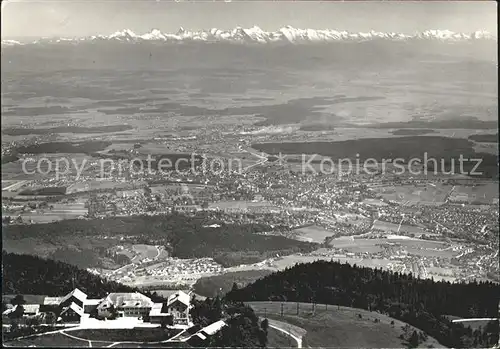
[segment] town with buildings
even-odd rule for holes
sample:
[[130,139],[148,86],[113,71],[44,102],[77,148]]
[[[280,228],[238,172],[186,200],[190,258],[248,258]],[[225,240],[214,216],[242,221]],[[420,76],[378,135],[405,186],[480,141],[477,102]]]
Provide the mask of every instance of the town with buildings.
[[[422,277],[455,281],[480,279],[497,281],[498,266],[495,260],[498,255],[498,195],[495,181],[463,177],[394,175],[390,170],[370,175],[335,173],[331,175],[302,171],[295,162],[282,163],[269,160],[263,162],[248,152],[248,171],[207,169],[204,165],[169,172],[151,171],[139,172],[125,166],[123,173],[111,173],[105,178],[96,179],[100,159],[91,159],[81,173],[69,172],[58,177],[42,177],[31,180],[2,182],[3,220],[5,224],[30,224],[69,219],[98,219],[108,217],[181,214],[193,217],[200,214],[230,224],[252,224],[266,222],[273,229],[260,234],[281,235],[294,239],[318,243],[321,249],[312,253],[309,257],[334,258],[342,257],[345,261],[377,266],[400,272],[411,272]],[[209,258],[179,260],[169,256],[166,251],[135,260],[130,252],[134,243],[126,236],[121,236],[124,246],[114,248],[113,253],[124,254],[132,258],[131,262],[114,270],[90,269],[95,273],[110,279],[136,286],[161,285],[188,287],[201,277],[219,274],[236,269],[223,267]],[[237,139],[225,139],[215,148],[242,157],[238,151],[249,142],[242,137]],[[249,267],[260,269],[280,269],[288,265],[284,256],[280,256],[281,262],[273,258]],[[189,151],[212,141],[200,134],[196,140],[168,141],[174,144],[183,144]],[[352,237],[351,245],[337,242],[342,237]],[[215,157],[204,157],[209,164]],[[137,147],[129,145],[132,152],[137,152]],[[397,237],[392,240],[386,238],[391,234]],[[225,161],[230,162],[231,158],[228,154]]]

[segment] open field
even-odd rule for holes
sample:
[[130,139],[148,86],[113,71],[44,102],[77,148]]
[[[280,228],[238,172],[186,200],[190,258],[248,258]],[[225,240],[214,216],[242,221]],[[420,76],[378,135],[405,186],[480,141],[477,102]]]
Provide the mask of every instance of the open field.
[[190,347],[187,344],[178,342],[166,343],[157,343],[168,339],[180,331],[178,330],[165,330],[157,328],[136,328],[123,330],[119,329],[85,330],[73,330],[55,333],[44,334],[27,338],[2,343],[7,347],[27,347],[31,346],[42,347],[108,347],[111,345],[114,347],[157,347],[161,348],[180,347]]
[[374,239],[355,239],[352,237],[341,237],[333,239],[329,242],[329,246],[334,248],[343,249],[349,252],[361,252],[359,253],[365,252],[372,253],[381,252],[384,250],[378,245],[384,242],[380,240]]
[[133,259],[141,260],[148,258],[146,259],[152,259],[158,257],[160,253],[160,250],[155,246],[149,245],[139,244],[137,245],[133,245],[132,248],[135,253],[136,253],[136,257]]
[[[303,338],[304,346],[319,347],[396,348],[407,346],[399,337],[403,332],[401,328],[407,324],[376,312],[370,312],[365,310],[345,307],[338,307],[334,305],[315,305],[314,312],[312,303],[299,303],[299,312],[297,316],[297,303],[291,302],[287,303],[273,302],[248,302],[257,314],[261,316],[265,314],[270,318],[301,327],[308,332]],[[424,348],[432,345],[436,347],[443,347],[434,338],[430,338],[419,346]],[[283,317],[281,317],[281,304],[283,304]],[[393,320],[394,326],[390,325]]]
[[364,199],[363,202],[364,203],[368,205],[383,207],[383,206],[387,206],[388,204],[378,199],[373,199],[367,198],[369,199]]
[[[86,215],[88,213],[88,209],[85,206],[86,202],[85,198],[80,198],[72,202],[68,202],[64,203],[60,202],[54,203],[51,206],[52,208],[36,215],[33,214],[30,218],[36,223],[41,221],[37,219],[43,219],[43,217],[52,217],[53,221],[70,219],[79,218]],[[25,216],[23,214],[23,219]],[[26,216],[29,217],[29,215]]]
[[407,202],[413,204],[423,204],[430,203],[435,204],[444,203],[446,196],[452,188],[452,186],[440,185],[433,186],[426,184],[421,187],[409,186],[383,186],[374,188],[381,196],[382,198],[399,202]]
[[426,234],[426,231],[421,227],[403,224],[399,225],[394,223],[382,221],[380,220],[376,220],[373,225],[372,230],[379,230],[385,232],[390,232],[397,233],[395,232],[406,233],[413,233],[419,235]]
[[89,191],[109,190],[113,189],[118,190],[123,190],[139,188],[143,187],[146,183],[142,181],[126,182],[121,181],[105,180],[93,180],[89,181],[81,181],[72,185],[68,189],[68,193],[84,192]]
[[9,347],[9,346],[16,347],[30,347],[28,346],[45,347],[89,347],[88,341],[83,341],[76,339],[68,337],[61,333],[56,333],[52,334],[46,334],[34,337],[11,341],[2,343],[4,346]]
[[488,182],[475,186],[471,186],[457,185],[453,191],[449,200],[453,200],[453,196],[467,196],[468,200],[474,203],[483,204],[490,204],[494,203],[495,198],[497,201],[499,197],[499,186],[498,182]]
[[[88,212],[88,208],[85,207],[87,199],[84,197],[79,197],[74,199],[68,200],[63,199],[63,200],[49,204],[48,207],[24,211],[15,210],[13,211],[6,211],[2,212],[2,216],[8,216],[15,217],[20,216],[25,223],[46,223],[64,220],[83,218]],[[19,202],[18,206],[22,207],[28,203],[26,202]]]
[[267,210],[279,209],[271,204],[267,202],[238,201],[234,200],[235,201],[221,201],[209,204],[209,209],[218,209],[225,210],[223,209],[236,210],[243,210],[262,209]]
[[330,241],[330,246],[343,249],[349,252],[372,252],[382,251],[381,246],[396,246],[400,249],[404,249],[413,254],[425,256],[433,256],[445,258],[451,258],[460,252],[453,251],[447,243],[443,242],[409,238],[389,235],[387,239],[381,239],[377,238],[371,239],[344,237],[337,238]]
[[68,213],[54,213],[50,212],[44,213],[37,213],[39,214],[34,213],[22,214],[20,215],[24,223],[32,223],[30,224],[39,223],[49,223],[63,220],[72,219],[77,219],[84,215],[87,211],[86,210],[81,213],[70,212]]
[[382,198],[408,204],[435,204],[444,203],[449,194],[451,202],[455,196],[465,196],[467,201],[483,204],[492,204],[494,199],[498,199],[498,182],[487,181],[474,186],[459,185],[454,185],[438,183],[432,184],[428,183],[418,187],[406,185],[399,186],[381,186],[373,187],[376,192],[380,194]]
[[[171,295],[174,294],[180,290],[177,290],[171,289],[173,290],[154,290],[157,294],[165,298],[167,298]],[[185,289],[183,290],[180,291],[182,291],[186,293],[189,293],[189,290]]]
[[159,328],[135,328],[131,329],[93,329],[71,330],[70,335],[87,340],[96,340],[114,342],[125,341],[148,342],[161,341],[166,340],[180,332],[180,330],[166,329],[166,330]]
[[334,232],[331,232],[323,228],[316,226],[310,226],[306,227],[300,228],[292,231],[297,234],[296,237],[301,240],[311,242],[319,243],[323,243],[327,237],[334,235]]

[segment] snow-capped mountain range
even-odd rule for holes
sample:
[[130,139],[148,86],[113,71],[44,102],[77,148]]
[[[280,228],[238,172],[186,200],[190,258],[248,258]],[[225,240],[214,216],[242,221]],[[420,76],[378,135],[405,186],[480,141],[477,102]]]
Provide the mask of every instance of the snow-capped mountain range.
[[[43,38],[30,43],[92,42],[101,41],[136,42],[148,41],[159,42],[187,42],[191,41],[206,42],[262,43],[284,42],[293,43],[319,43],[324,42],[347,41],[389,40],[394,41],[423,40],[457,41],[474,40],[497,40],[496,36],[486,31],[477,31],[470,33],[459,33],[446,30],[428,30],[412,34],[378,32],[374,31],[356,33],[327,29],[320,30],[314,29],[300,29],[289,26],[283,27],[276,31],[268,32],[256,26],[246,29],[238,27],[231,30],[222,30],[215,28],[209,30],[189,31],[181,27],[177,33],[165,33],[155,28],[147,33],[140,35],[128,29],[121,30],[109,35],[101,35],[77,38]],[[27,44],[13,40],[2,40],[2,45],[20,45]]]

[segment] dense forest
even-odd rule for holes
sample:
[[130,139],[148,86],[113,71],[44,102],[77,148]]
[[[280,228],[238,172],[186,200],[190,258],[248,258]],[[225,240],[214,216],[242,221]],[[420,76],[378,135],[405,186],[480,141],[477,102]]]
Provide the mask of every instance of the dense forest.
[[65,142],[53,142],[37,144],[30,145],[17,148],[17,153],[36,154],[64,153],[90,153],[104,150],[104,149],[113,143],[106,141],[88,141],[86,142],[77,143]]
[[481,142],[488,143],[498,143],[498,133],[494,134],[477,134],[469,136],[468,139],[469,139],[476,142],[483,143]]
[[450,315],[464,318],[497,317],[500,291],[500,285],[488,282],[479,282],[452,284],[448,282],[436,282],[432,280],[415,278],[410,274],[403,274],[333,262],[319,261],[313,263],[301,264],[267,276],[241,289],[234,289],[225,296],[232,301],[291,301],[334,304],[376,311],[408,323],[424,331],[444,345],[451,347],[486,347],[498,343],[498,321],[490,322],[484,329],[473,331],[470,327],[466,328],[461,324],[451,322],[446,316]]
[[130,161],[133,160],[135,165],[141,161],[143,168],[150,168],[156,171],[164,171],[177,170],[181,171],[186,170],[190,170],[193,165],[197,171],[200,167],[203,160],[202,156],[197,154],[180,153],[164,154],[149,154],[152,159],[148,159],[145,155],[140,156],[137,154],[122,150],[117,151],[112,149],[107,153],[103,153],[93,152],[88,154],[96,158],[119,161],[122,160],[126,160]]
[[10,128],[2,130],[2,133],[13,136],[30,135],[36,134],[41,135],[61,133],[100,133],[119,132],[129,130],[133,127],[129,125],[107,125],[105,126],[86,127],[80,126],[60,126],[48,128]]
[[204,277],[197,280],[193,287],[193,291],[197,294],[207,297],[216,297],[217,295],[224,294],[230,291],[235,284],[241,288],[259,279],[272,273],[272,271],[268,269],[260,269],[256,270],[247,270],[223,273],[223,274]]
[[189,343],[194,346],[213,347],[251,347],[256,348],[261,347],[265,347],[267,343],[267,319],[260,322],[258,317],[250,307],[245,305],[241,302],[237,302],[226,299],[220,299],[218,296],[214,298],[208,298],[202,301],[193,300],[193,307],[190,313],[193,323],[199,328],[206,326],[223,318],[227,326],[223,327],[220,331],[208,339],[208,342],[199,343],[193,342]]
[[315,123],[311,124],[305,124],[301,125],[299,130],[304,131],[333,131],[335,130],[335,126],[330,124],[318,123]]
[[464,139],[439,136],[405,136],[394,138],[373,138],[353,139],[341,141],[327,141],[286,143],[263,143],[253,144],[251,148],[271,154],[277,154],[281,152],[285,154],[317,154],[330,157],[335,160],[348,158],[352,159],[356,159],[358,153],[360,161],[370,158],[380,161],[384,158],[400,158],[408,160],[414,158],[423,159],[424,152],[427,152],[429,157],[441,158],[446,159],[462,153],[467,159],[467,155],[474,154],[471,141]]
[[134,292],[136,289],[114,282],[103,280],[98,276],[69,264],[56,261],[43,259],[35,256],[14,254],[3,251],[2,256],[3,271],[2,278],[2,294],[26,294],[35,295],[58,296],[64,295],[72,291],[75,287],[80,289],[91,298],[97,298],[106,296],[110,292]]
[[[334,161],[347,159],[364,161],[368,159],[374,159],[381,162],[385,159],[398,160],[399,164],[407,163],[411,159],[418,159],[423,163],[425,159],[437,159],[439,165],[435,172],[444,172],[441,166],[445,165],[445,171],[453,170],[457,173],[461,173],[459,159],[461,155],[465,159],[479,159],[483,160],[476,169],[476,161],[463,161],[463,171],[472,176],[491,178],[498,178],[498,159],[496,155],[482,152],[476,152],[473,148],[473,142],[467,139],[438,136],[404,136],[389,138],[367,138],[341,141],[280,143],[262,143],[252,144],[252,148],[270,154],[316,154],[329,157]],[[427,165],[429,170],[434,171],[430,160]]]
[[[430,120],[432,121],[415,119],[410,121],[400,121],[379,123],[368,125],[368,127],[373,128],[389,129],[392,128],[416,128],[439,129],[494,129],[498,128],[498,120],[480,120],[474,117],[469,118],[436,120]],[[365,124],[363,127],[367,127]]]
[[[265,235],[255,234],[260,232],[271,231],[271,227],[265,224],[226,224],[222,221],[211,219],[205,214],[201,213],[193,217],[176,214],[161,216],[112,217],[103,219],[85,220],[67,220],[45,224],[34,224],[25,226],[17,225],[11,225],[3,228],[4,248],[9,252],[21,252],[31,254],[40,254],[37,250],[26,241],[30,240],[35,241],[38,246],[47,245],[51,247],[68,248],[75,246],[73,254],[83,250],[88,256],[88,261],[94,261],[98,256],[99,246],[107,246],[114,237],[119,244],[128,243],[159,245],[165,246],[172,256],[182,258],[194,258],[211,257],[224,266],[232,266],[244,263],[253,263],[274,256],[278,253],[282,255],[298,252],[308,252],[318,247],[316,244],[298,241],[280,236]],[[219,224],[217,228],[207,226],[212,224]],[[127,237],[125,241],[118,242],[121,237]],[[86,268],[92,265],[78,265]],[[81,247],[85,241],[86,248]],[[9,249],[15,245],[15,250]],[[93,250],[96,254],[91,257]],[[84,257],[80,256],[79,261]],[[66,259],[63,261],[72,262]]]
[[1,157],[1,164],[5,164],[19,160],[19,156],[18,158],[17,154],[6,154]]
[[67,187],[65,186],[59,186],[55,187],[46,187],[35,189],[28,189],[21,191],[18,195],[39,196],[48,196],[65,195],[66,193]]
[[390,133],[394,135],[399,135],[403,136],[412,135],[423,135],[433,133],[437,133],[437,131],[433,129],[397,129],[390,132]]

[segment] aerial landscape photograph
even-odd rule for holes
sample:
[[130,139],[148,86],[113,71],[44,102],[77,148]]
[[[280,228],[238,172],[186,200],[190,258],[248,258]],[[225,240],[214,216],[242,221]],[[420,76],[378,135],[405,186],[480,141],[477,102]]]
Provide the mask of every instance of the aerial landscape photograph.
[[6,347],[229,348],[500,348],[499,204],[497,3],[493,1],[277,1],[221,0],[210,1],[124,0],[12,0],[1,4],[2,345]]

